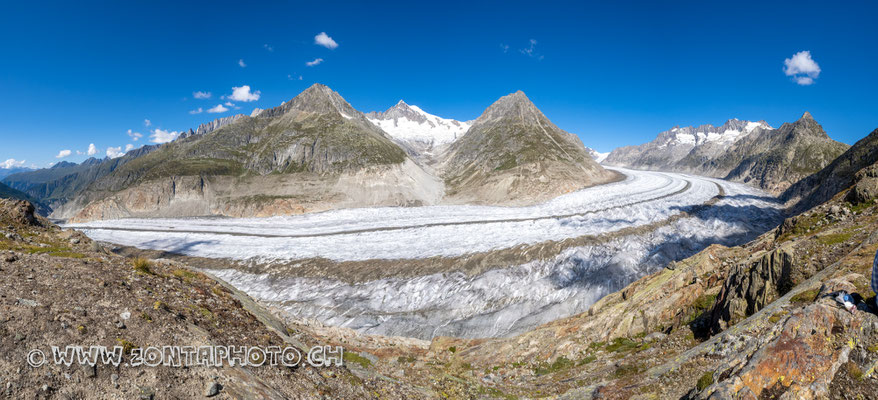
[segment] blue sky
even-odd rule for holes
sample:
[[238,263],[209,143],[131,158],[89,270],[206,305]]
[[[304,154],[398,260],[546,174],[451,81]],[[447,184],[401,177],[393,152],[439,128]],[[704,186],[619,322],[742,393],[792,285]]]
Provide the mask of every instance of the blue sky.
[[[384,110],[402,99],[438,116],[466,120],[475,118],[498,97],[520,89],[560,128],[580,135],[586,145],[605,152],[622,145],[638,144],[675,125],[719,124],[730,118],[765,120],[775,127],[810,111],[834,139],[851,144],[878,127],[878,31],[876,2],[766,2],[490,2],[271,2],[261,3],[205,2],[52,2],[35,5],[7,2],[0,18],[0,163],[10,158],[43,167],[58,160],[82,161],[93,142],[97,156],[104,157],[108,148],[146,145],[156,133],[180,131],[222,116],[276,106],[317,82],[331,86],[360,111]],[[786,75],[784,60],[807,50],[820,73],[809,62],[795,64],[805,69],[795,76]],[[234,87],[250,86],[250,96],[239,96],[224,114],[205,111],[228,101]],[[315,36],[324,31],[338,46],[324,46],[315,43]],[[209,99],[193,98],[197,91],[212,93]],[[63,149],[72,151],[69,157],[55,158]],[[129,129],[143,136],[137,141],[127,134]],[[811,77],[810,86],[795,82]],[[319,58],[318,66],[305,64]]]

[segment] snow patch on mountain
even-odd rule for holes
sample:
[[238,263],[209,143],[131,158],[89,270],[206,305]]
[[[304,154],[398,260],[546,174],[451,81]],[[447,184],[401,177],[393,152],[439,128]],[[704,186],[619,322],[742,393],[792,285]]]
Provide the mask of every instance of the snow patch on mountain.
[[609,156],[610,152],[598,152],[598,151],[588,147],[585,148],[590,155],[597,163],[601,163],[603,161]]
[[463,135],[472,124],[451,119],[442,118],[424,111],[418,107],[401,101],[383,113],[374,112],[367,114],[368,120],[383,130],[390,136],[396,140],[436,146],[452,143]]
[[670,130],[658,136],[664,139],[663,143],[659,143],[659,148],[676,145],[693,146],[699,146],[708,143],[720,143],[724,145],[729,145],[735,142],[741,138],[748,135],[757,129],[774,129],[764,121],[755,122],[733,119],[728,121],[720,127],[715,127],[712,125],[702,125],[698,127],[675,127]]

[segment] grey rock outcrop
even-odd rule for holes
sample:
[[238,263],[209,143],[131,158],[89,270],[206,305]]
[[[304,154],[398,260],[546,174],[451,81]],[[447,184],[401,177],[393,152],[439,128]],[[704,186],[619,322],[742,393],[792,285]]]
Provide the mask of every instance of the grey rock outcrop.
[[715,307],[712,312],[711,324],[714,331],[721,331],[761,309],[791,289],[794,285],[793,281],[795,252],[791,245],[786,245],[771,251],[765,251],[754,255],[744,262],[733,267],[718,296]]
[[859,171],[856,178],[857,182],[848,193],[846,199],[853,204],[860,204],[869,202],[878,197],[878,166],[874,165]]

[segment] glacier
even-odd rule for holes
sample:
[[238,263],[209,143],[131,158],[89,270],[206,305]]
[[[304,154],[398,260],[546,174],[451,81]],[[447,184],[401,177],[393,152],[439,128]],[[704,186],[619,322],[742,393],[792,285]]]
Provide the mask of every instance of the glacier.
[[598,244],[567,248],[551,257],[470,275],[456,270],[401,279],[392,277],[362,282],[346,282],[334,279],[251,273],[232,268],[209,271],[255,298],[284,310],[289,318],[351,328],[366,334],[394,335],[429,339],[438,335],[465,337],[490,337],[509,336],[550,321],[586,311],[594,302],[639,278],[693,254],[711,244],[737,245],[775,226],[783,217],[781,205],[771,197],[745,185],[684,174],[616,169],[627,177],[624,181],[581,190],[532,207],[445,206],[350,209],[287,217],[235,219],[217,218],[168,219],[129,219],[65,225],[81,230],[94,239],[143,248],[178,252],[186,255],[268,263],[320,257],[335,261],[401,260],[434,257],[456,257],[479,252],[491,252],[516,246],[592,235],[596,236],[663,221],[714,199],[712,206],[649,231],[613,237]]

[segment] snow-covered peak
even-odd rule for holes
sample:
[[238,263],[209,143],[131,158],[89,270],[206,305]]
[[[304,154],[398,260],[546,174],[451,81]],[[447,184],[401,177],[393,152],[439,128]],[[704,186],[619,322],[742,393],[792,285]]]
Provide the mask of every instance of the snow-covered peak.
[[719,143],[725,145],[733,143],[743,137],[748,135],[758,129],[774,129],[764,121],[753,122],[734,119],[730,119],[724,124],[718,127],[709,124],[696,127],[691,126],[687,127],[682,127],[677,126],[668,131],[661,133],[658,138],[660,147],[680,145],[689,146],[697,146],[709,143]]
[[601,163],[602,162],[609,156],[610,152],[606,152],[602,153],[598,151],[588,147],[585,147],[586,150],[590,155],[597,163]]
[[437,146],[451,143],[463,135],[469,128],[471,124],[466,122],[443,118],[427,113],[417,106],[407,104],[401,99],[396,105],[383,112],[372,112],[367,115],[368,120],[383,130],[394,139],[409,142],[416,142],[423,145]]

